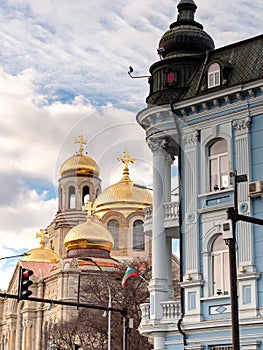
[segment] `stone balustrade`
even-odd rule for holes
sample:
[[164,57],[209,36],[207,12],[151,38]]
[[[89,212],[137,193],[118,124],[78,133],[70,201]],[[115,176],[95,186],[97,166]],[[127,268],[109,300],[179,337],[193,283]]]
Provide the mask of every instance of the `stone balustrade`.
[[[169,229],[174,229],[175,227],[179,227],[179,202],[169,202],[167,203],[163,203],[164,211],[164,226],[167,230],[168,233]],[[151,232],[152,228],[152,217],[153,215],[152,206],[149,206],[143,209],[145,218],[144,226],[144,230],[146,232],[144,233]],[[173,230],[174,235],[176,231]],[[177,238],[179,237],[175,237],[173,238]]]
[[[163,323],[177,323],[180,317],[181,311],[181,306],[180,301],[163,301],[165,302],[161,302],[161,304],[163,311],[163,316],[161,320],[160,319],[160,324]],[[150,316],[150,305],[149,303],[145,303],[140,305],[141,310],[142,314],[141,319],[141,327],[152,324],[151,323]]]

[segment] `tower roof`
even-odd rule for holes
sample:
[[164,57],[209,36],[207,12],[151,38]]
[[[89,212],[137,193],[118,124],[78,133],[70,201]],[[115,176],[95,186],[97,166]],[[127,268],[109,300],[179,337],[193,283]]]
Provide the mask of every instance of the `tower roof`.
[[27,254],[20,260],[22,261],[35,262],[49,262],[54,263],[58,262],[61,258],[55,251],[49,248],[45,247],[44,238],[48,238],[48,234],[46,234],[44,229],[39,230],[42,233],[37,233],[36,236],[37,238],[41,238],[40,243],[40,247],[29,250]]
[[72,228],[67,234],[64,240],[64,244],[67,251],[79,249],[94,249],[110,251],[114,243],[113,237],[106,227],[92,216],[92,213],[94,210],[91,205],[91,203],[84,209],[88,211],[87,222],[78,225]]
[[76,153],[76,154],[67,159],[62,165],[60,169],[60,173],[62,177],[65,176],[69,175],[88,174],[92,175],[99,176],[100,172],[100,170],[97,164],[92,158],[85,154],[83,154],[83,145],[87,144],[87,140],[83,140],[83,136],[81,135],[80,134],[79,138],[74,141],[74,143],[79,143],[79,149]]
[[158,53],[164,58],[169,58],[174,57],[191,55],[195,53],[203,53],[207,50],[214,50],[214,43],[212,38],[203,30],[203,26],[199,23],[195,21],[194,17],[197,6],[193,0],[181,0],[177,6],[178,10],[178,14],[177,21],[171,24],[169,29],[162,37],[159,43]]
[[115,210],[121,212],[126,216],[131,212],[141,209],[152,204],[152,195],[147,189],[141,188],[135,185],[129,176],[129,163],[134,163],[135,159],[129,156],[128,150],[124,150],[124,155],[116,158],[124,163],[123,175],[122,179],[118,182],[112,185],[107,188],[99,195],[94,203],[95,209],[95,214],[101,217],[109,210]]

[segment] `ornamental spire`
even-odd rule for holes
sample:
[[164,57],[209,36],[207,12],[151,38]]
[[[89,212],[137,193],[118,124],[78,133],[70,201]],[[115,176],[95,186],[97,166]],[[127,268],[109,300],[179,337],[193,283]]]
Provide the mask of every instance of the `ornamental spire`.
[[126,150],[122,153],[125,155],[121,156],[118,156],[117,159],[118,161],[122,161],[124,163],[123,176],[122,181],[125,180],[130,180],[129,175],[129,163],[130,163],[134,164],[135,160],[135,158],[131,158],[129,155],[129,151],[127,150]]
[[82,207],[82,211],[87,211],[87,222],[90,222],[91,220],[92,215],[94,212],[95,211],[95,207],[92,202],[88,201],[90,202],[84,203],[86,204]]
[[178,21],[194,21],[194,15],[197,8],[197,7],[194,1],[192,0],[181,0],[178,5],[177,7],[179,12],[178,17]]
[[75,139],[74,143],[79,143],[79,151],[78,149],[77,155],[83,155],[83,145],[87,145],[87,140],[85,140],[83,139],[83,135],[81,134],[78,139]]
[[43,248],[45,247],[45,243],[44,239],[47,238],[49,238],[49,234],[45,232],[45,229],[40,229],[40,233],[36,233],[36,238],[41,238],[40,243],[40,247]]

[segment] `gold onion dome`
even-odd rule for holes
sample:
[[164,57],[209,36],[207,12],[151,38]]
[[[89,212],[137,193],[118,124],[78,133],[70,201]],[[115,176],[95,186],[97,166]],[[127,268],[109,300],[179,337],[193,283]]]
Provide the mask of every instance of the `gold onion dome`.
[[89,202],[88,206],[83,209],[88,210],[87,222],[78,225],[74,227],[69,231],[65,237],[64,242],[65,247],[67,251],[75,249],[99,249],[103,250],[110,251],[113,246],[114,242],[113,236],[111,234],[103,224],[95,221],[94,222],[95,218],[91,217],[91,213],[93,210],[91,207],[91,203]]
[[116,158],[124,163],[123,177],[119,182],[112,185],[105,189],[97,198],[94,203],[95,210],[95,214],[101,218],[108,210],[116,210],[122,212],[125,216],[129,215],[131,211],[141,209],[147,206],[152,205],[152,196],[150,192],[146,189],[138,186],[133,183],[129,176],[129,170],[128,166],[129,162],[134,163],[135,159],[129,157],[128,150],[124,150],[124,157],[118,157]]
[[88,143],[87,142],[86,140],[83,140],[83,136],[81,134],[79,137],[80,138],[73,141],[80,144],[79,149],[76,154],[67,159],[62,165],[60,169],[60,173],[62,177],[63,176],[71,174],[88,174],[92,175],[99,176],[100,172],[99,166],[97,164],[92,158],[87,155],[83,154],[83,145]]
[[44,238],[47,237],[48,239],[48,234],[45,234],[45,230],[41,228],[40,232],[42,233],[37,233],[36,236],[38,238],[40,237],[41,239],[39,248],[34,248],[28,251],[26,255],[20,260],[22,261],[35,262],[47,262],[56,263],[62,258],[55,251],[49,248],[45,247]]

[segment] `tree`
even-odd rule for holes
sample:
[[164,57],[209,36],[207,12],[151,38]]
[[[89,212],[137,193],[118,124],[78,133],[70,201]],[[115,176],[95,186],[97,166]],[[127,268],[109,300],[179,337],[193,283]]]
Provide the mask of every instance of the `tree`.
[[[146,338],[140,335],[138,328],[140,323],[141,315],[140,305],[149,301],[148,282],[151,276],[151,261],[135,260],[130,266],[141,273],[145,280],[138,277],[130,279],[127,283],[126,287],[122,288],[121,281],[126,267],[122,266],[122,268],[116,271],[107,272],[103,274],[95,270],[81,273],[80,302],[84,302],[107,307],[109,294],[108,290],[108,286],[110,287],[113,307],[126,308],[128,313],[128,318],[133,320],[134,327],[129,329],[128,338],[128,350],[135,350],[142,349],[146,350],[153,349]],[[107,313],[102,310],[90,309],[81,308],[77,317],[69,322],[55,324],[49,332],[49,338],[53,339],[54,346],[62,350],[74,350],[75,339],[77,335],[81,345],[81,349],[90,350],[106,350],[108,341],[108,320]],[[118,350],[122,349],[123,337],[123,319],[121,314],[117,312],[111,312],[111,350]],[[107,281],[104,280],[107,276]]]

